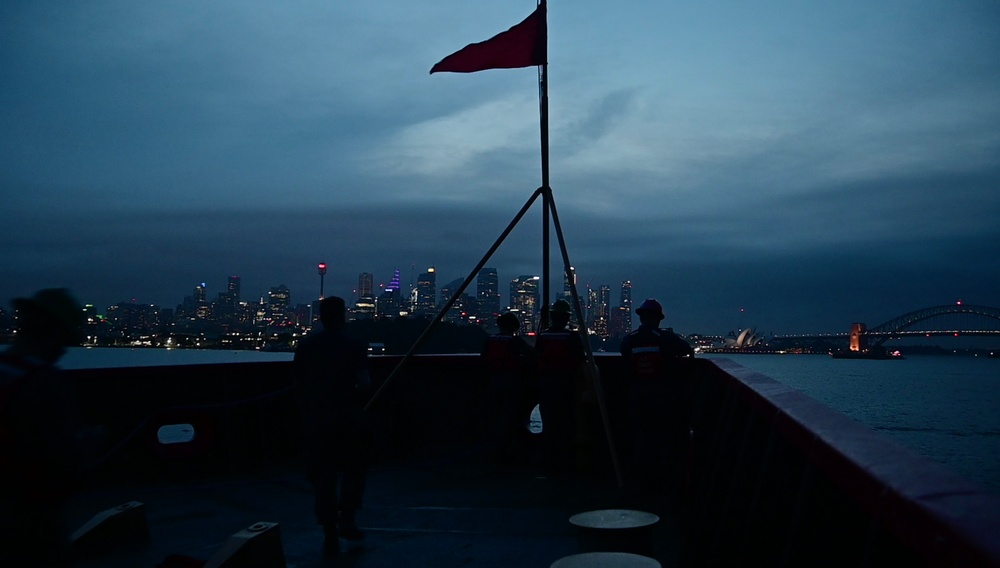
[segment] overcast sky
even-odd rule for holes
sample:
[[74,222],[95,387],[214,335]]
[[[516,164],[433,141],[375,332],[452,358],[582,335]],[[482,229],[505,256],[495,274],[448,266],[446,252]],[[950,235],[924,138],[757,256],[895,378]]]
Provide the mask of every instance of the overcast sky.
[[[386,284],[397,267],[405,285],[434,265],[441,284],[469,273],[541,182],[537,75],[536,68],[428,75],[433,63],[471,42],[482,41],[522,20],[535,8],[535,0],[219,1],[130,1],[44,2],[9,0],[0,5],[0,300],[31,294],[41,287],[66,286],[100,308],[125,300],[173,307],[203,281],[214,298],[232,275],[241,275],[245,300],[283,283],[291,289],[293,303],[307,303],[320,293],[316,263],[329,263],[325,292],[351,298],[361,271]],[[874,325],[915,309],[955,302],[1000,307],[1000,4],[994,0],[705,1],[701,2],[550,0],[548,17],[552,188],[579,287],[611,285],[615,304],[621,280],[632,280],[636,302],[655,296],[666,306],[668,324],[681,332],[722,333],[749,325],[771,334],[845,331],[853,320]],[[510,278],[541,273],[541,207],[536,205],[488,265],[498,269],[504,303]],[[558,249],[553,249],[554,292],[561,287]]]

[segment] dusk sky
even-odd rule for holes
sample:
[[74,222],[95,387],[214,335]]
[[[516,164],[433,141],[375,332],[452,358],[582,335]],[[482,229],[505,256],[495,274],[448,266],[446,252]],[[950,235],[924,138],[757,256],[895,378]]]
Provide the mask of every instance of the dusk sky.
[[[329,263],[324,292],[352,298],[361,271],[386,284],[397,267],[405,286],[432,265],[441,284],[469,274],[541,181],[537,68],[429,75],[429,67],[448,54],[507,29],[533,12],[535,0],[319,1],[44,2],[9,0],[0,4],[0,301],[63,285],[100,309],[125,300],[174,307],[202,281],[214,299],[232,274],[242,277],[243,299],[255,299],[281,283],[291,288],[293,303],[308,303],[319,294],[318,261]],[[846,331],[853,320],[875,325],[912,310],[956,302],[1000,307],[1000,4],[996,0],[611,2],[551,0],[548,6],[551,185],[580,288],[610,285],[616,305],[621,280],[632,280],[634,300],[656,296],[667,308],[666,324],[683,333],[723,333],[747,325],[775,334]],[[512,277],[541,273],[541,207],[539,202],[488,264],[498,270],[504,304]],[[553,292],[561,290],[561,261],[553,246]]]

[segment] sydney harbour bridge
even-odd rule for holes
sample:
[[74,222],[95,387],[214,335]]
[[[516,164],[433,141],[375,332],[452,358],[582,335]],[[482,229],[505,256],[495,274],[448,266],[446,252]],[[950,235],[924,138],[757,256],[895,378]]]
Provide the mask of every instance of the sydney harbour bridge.
[[930,307],[909,312],[870,328],[865,323],[853,322],[845,332],[824,334],[786,335],[775,335],[771,340],[772,347],[785,346],[791,347],[821,343],[835,343],[852,350],[878,349],[887,341],[904,338],[942,336],[965,337],[1000,336],[1000,308],[965,304],[960,303]]

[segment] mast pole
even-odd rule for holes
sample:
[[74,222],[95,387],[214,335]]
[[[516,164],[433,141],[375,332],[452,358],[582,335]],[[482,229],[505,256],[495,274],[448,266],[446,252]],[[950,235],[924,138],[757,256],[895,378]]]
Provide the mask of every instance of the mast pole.
[[[547,52],[547,44],[546,46],[546,57],[542,65],[538,67],[540,107],[541,168],[542,178],[543,202],[542,220],[543,224],[542,231],[543,248],[542,252],[543,274],[542,307],[550,301],[550,235],[550,205],[552,201],[549,173],[549,142],[548,107]],[[548,325],[548,310],[542,310],[540,325],[540,329],[545,329]],[[547,13],[543,15],[547,27]],[[544,0],[539,0],[539,6],[544,5]],[[546,44],[548,40],[546,32]]]

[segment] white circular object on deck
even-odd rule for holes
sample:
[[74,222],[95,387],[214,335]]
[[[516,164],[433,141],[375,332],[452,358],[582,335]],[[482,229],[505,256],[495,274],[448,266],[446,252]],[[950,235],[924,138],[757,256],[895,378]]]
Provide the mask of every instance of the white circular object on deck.
[[608,509],[591,511],[577,514],[570,517],[569,522],[575,526],[583,528],[604,530],[627,529],[634,529],[652,526],[659,521],[659,517],[651,513],[640,511],[624,509]]
[[653,558],[624,552],[592,552],[568,556],[560,559],[551,564],[550,568],[660,568],[661,564]]

